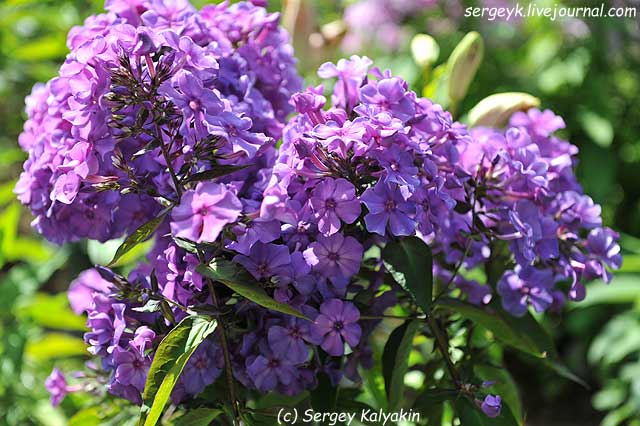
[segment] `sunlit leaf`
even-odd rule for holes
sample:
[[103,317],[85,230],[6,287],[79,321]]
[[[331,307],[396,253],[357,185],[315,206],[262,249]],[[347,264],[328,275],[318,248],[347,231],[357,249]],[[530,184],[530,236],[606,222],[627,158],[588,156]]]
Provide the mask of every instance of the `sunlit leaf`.
[[290,306],[279,302],[267,295],[258,282],[242,267],[232,262],[219,258],[212,261],[207,265],[201,264],[196,268],[197,272],[201,274],[225,285],[241,296],[265,308],[301,318],[307,319],[303,314]]
[[156,350],[153,361],[150,367],[143,395],[143,403],[139,425],[150,426],[156,425],[170,396],[171,392],[188,360],[205,338],[215,331],[217,324],[215,320],[198,316],[190,316],[185,318],[165,336]]

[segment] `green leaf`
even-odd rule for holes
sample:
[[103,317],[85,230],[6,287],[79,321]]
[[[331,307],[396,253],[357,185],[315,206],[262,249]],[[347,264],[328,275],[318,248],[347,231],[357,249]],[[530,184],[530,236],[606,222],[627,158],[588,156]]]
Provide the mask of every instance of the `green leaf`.
[[175,421],[174,426],[207,426],[223,412],[223,411],[219,409],[205,408],[197,408],[187,412],[187,413],[179,418]]
[[491,331],[496,339],[516,349],[542,358],[554,355],[555,351],[552,340],[536,320],[528,313],[520,318],[516,318],[507,313],[495,304],[483,307],[478,306],[456,299],[447,298],[440,301],[439,304],[453,311]]
[[88,356],[87,347],[82,338],[62,333],[46,333],[41,340],[32,341],[28,341],[25,351],[27,356],[37,361],[42,361],[54,359],[65,358],[76,356]]
[[442,300],[439,304],[457,312],[464,317],[491,331],[494,337],[506,345],[535,357],[544,359],[543,363],[561,376],[588,388],[587,384],[563,365],[559,359],[558,354],[551,337],[532,315],[527,312],[523,317],[514,317],[506,312],[495,303],[482,307],[451,298]]
[[105,418],[105,407],[91,407],[80,410],[69,419],[68,426],[95,426],[101,424],[103,419]]
[[188,177],[184,182],[186,183],[204,181],[208,181],[213,179],[219,177],[234,173],[249,166],[245,165],[237,166],[233,165],[216,165],[215,168],[201,172],[196,173]]
[[68,298],[66,293],[61,293],[54,295],[43,293],[38,293],[30,299],[27,305],[21,307],[16,314],[20,317],[26,317],[40,325],[45,327],[63,330],[80,331],[86,330],[86,319],[77,315],[70,309]]
[[316,412],[332,412],[336,407],[338,396],[338,388],[332,386],[331,382],[327,374],[323,373],[318,376],[318,384],[315,389],[311,392],[310,397],[311,405]]
[[184,367],[191,356],[206,337],[215,331],[217,324],[215,320],[199,316],[190,316],[183,319],[160,343],[150,367],[143,395],[143,403],[139,425],[150,426],[156,425],[175,385]]
[[166,215],[170,211],[166,208],[161,214],[142,225],[126,238],[122,244],[118,248],[112,260],[107,266],[113,266],[120,258],[139,244],[151,238],[163,221]]
[[196,268],[197,272],[205,276],[223,284],[231,289],[243,297],[259,305],[269,309],[308,320],[303,314],[288,305],[278,302],[266,294],[260,285],[245,269],[230,261],[223,259],[215,259],[208,264],[210,265],[201,264]]
[[414,403],[413,408],[417,410],[421,413],[427,413],[434,409],[446,401],[455,399],[458,394],[457,390],[449,389],[441,389],[433,388],[424,390],[416,399]]
[[429,246],[420,239],[416,237],[409,237],[398,241],[393,241],[387,244],[382,253],[382,257],[385,266],[389,271],[393,278],[404,290],[408,292],[416,304],[422,309],[425,314],[429,313],[431,309],[433,280],[432,269],[432,254]]
[[525,111],[531,108],[540,106],[540,100],[526,93],[516,92],[494,94],[489,96],[480,101],[476,106],[471,109],[468,115],[468,123],[470,127],[480,126],[497,127],[503,127],[514,113],[518,111]]
[[382,365],[389,410],[392,411],[398,408],[399,403],[403,400],[404,382],[404,377],[408,369],[409,354],[412,348],[413,339],[421,323],[416,320],[411,320],[404,323],[393,331],[385,345],[382,357]]

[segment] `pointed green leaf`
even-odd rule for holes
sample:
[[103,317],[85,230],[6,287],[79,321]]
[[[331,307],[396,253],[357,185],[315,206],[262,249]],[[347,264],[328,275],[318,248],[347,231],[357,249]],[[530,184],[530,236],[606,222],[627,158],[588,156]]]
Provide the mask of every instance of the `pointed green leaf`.
[[161,214],[142,225],[126,238],[118,248],[112,260],[107,266],[113,266],[120,258],[139,244],[151,238],[163,221],[169,210],[164,210]]
[[206,408],[197,408],[187,412],[187,413],[179,418],[175,421],[174,426],[207,426],[221,414],[222,414],[222,410],[218,409]]
[[398,241],[393,241],[387,244],[382,253],[382,257],[385,266],[392,276],[395,281],[406,291],[410,294],[416,304],[422,309],[425,314],[429,313],[431,308],[433,277],[432,254],[429,246],[420,239],[416,237],[408,237]]
[[388,403],[388,409],[391,411],[396,410],[403,399],[404,385],[404,377],[408,369],[408,365],[409,355],[413,346],[413,339],[421,323],[415,320],[410,320],[401,325],[392,332],[384,348],[382,359],[383,373]]
[[197,316],[190,316],[183,319],[161,342],[157,349],[149,371],[143,394],[143,403],[139,425],[150,426],[156,425],[175,385],[184,367],[191,356],[206,337],[215,331],[218,322],[209,318]]
[[210,265],[201,264],[196,268],[197,272],[215,281],[220,282],[234,291],[241,296],[259,305],[269,309],[304,319],[308,319],[301,313],[290,306],[275,300],[266,293],[255,279],[242,267],[230,261],[223,259],[215,259],[208,264]]

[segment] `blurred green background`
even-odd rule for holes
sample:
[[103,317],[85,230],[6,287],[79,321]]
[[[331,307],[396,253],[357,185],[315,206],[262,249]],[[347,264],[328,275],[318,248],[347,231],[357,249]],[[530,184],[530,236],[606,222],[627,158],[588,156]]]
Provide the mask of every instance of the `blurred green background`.
[[[620,232],[625,259],[623,268],[609,287],[597,282],[590,286],[585,302],[569,306],[562,314],[545,316],[545,324],[554,336],[566,364],[590,386],[582,387],[559,377],[517,354],[505,353],[505,360],[517,383],[529,426],[575,425],[590,426],[640,425],[640,210],[640,19],[591,18],[554,21],[542,17],[505,21],[463,17],[466,6],[499,7],[510,3],[503,0],[472,2],[420,0],[306,1],[270,1],[269,10],[283,11],[283,22],[292,32],[307,84],[318,82],[314,70],[320,63],[354,53],[371,57],[380,68],[388,68],[407,79],[417,93],[430,90],[423,87],[436,73],[435,65],[443,63],[467,31],[480,31],[485,43],[485,57],[463,103],[456,110],[465,112],[491,93],[511,91],[527,92],[542,99],[542,107],[551,109],[564,118],[568,126],[561,134],[580,148],[578,174],[586,192],[602,205],[605,224]],[[65,38],[69,28],[102,9],[102,0],[5,0],[0,3],[0,231],[0,425],[65,425],[76,411],[87,404],[86,396],[72,395],[57,409],[51,408],[43,383],[54,364],[73,371],[88,360],[82,339],[84,320],[70,313],[64,292],[77,273],[102,259],[104,252],[114,249],[96,244],[79,243],[60,248],[47,244],[30,230],[30,213],[15,200],[12,190],[25,157],[16,144],[24,119],[24,99],[35,82],[53,78],[66,53]],[[439,45],[439,54],[430,66],[418,65],[410,50],[411,40],[418,33],[431,34]],[[638,7],[638,1],[611,1],[610,6]],[[566,5],[599,7],[601,2],[573,1]],[[71,424],[99,424],[98,420],[80,423],[76,417]],[[539,6],[558,4],[553,1],[537,1]],[[198,7],[208,2],[200,0],[194,2]]]

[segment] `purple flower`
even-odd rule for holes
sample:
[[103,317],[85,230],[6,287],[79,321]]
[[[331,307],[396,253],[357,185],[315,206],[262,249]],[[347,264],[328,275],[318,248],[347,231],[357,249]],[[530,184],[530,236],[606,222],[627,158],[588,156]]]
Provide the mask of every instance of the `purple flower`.
[[524,268],[516,267],[515,271],[506,271],[497,284],[497,289],[502,298],[502,307],[515,316],[521,316],[525,314],[529,305],[533,306],[537,312],[543,312],[554,302],[553,291],[552,289],[555,282],[553,272],[548,269],[537,269],[533,267],[528,267]]
[[195,190],[191,190],[184,193],[180,203],[172,212],[171,230],[174,236],[197,242],[211,242],[215,241],[225,225],[236,221],[242,210],[242,204],[235,195],[222,184],[207,182],[198,184]]
[[360,316],[358,309],[351,302],[344,302],[338,299],[329,299],[322,303],[320,307],[320,312],[311,326],[310,331],[311,338],[315,343],[320,345],[327,353],[333,356],[342,356],[344,353],[344,342],[348,343],[351,347],[355,347],[359,342],[361,335],[361,329],[358,323]]
[[264,135],[250,132],[253,123],[251,119],[247,117],[240,117],[230,112],[225,111],[215,116],[207,117],[207,127],[209,134],[221,137],[226,140],[232,152],[244,151],[250,159],[255,156],[261,146],[268,142],[268,138]]
[[110,292],[112,285],[108,281],[104,280],[94,268],[83,271],[71,284],[68,291],[68,297],[72,310],[78,315],[91,309],[94,304],[94,299],[96,294],[101,294],[105,295]]
[[319,235],[316,241],[310,244],[309,248],[304,251],[304,256],[307,262],[322,275],[331,279],[349,279],[359,271],[363,253],[363,247],[355,238],[348,236],[346,237],[339,232],[330,236]]
[[370,82],[361,89],[361,97],[363,104],[374,106],[380,111],[384,111],[388,112],[393,116],[403,121],[407,121],[415,115],[415,107],[408,97],[406,89],[406,82],[397,77],[383,78],[377,82]]
[[303,363],[309,358],[309,349],[303,340],[309,340],[307,321],[295,318],[289,318],[284,326],[275,325],[269,328],[268,333],[268,339],[269,345],[273,352],[282,356],[287,356],[293,363]]
[[412,155],[398,145],[394,144],[387,148],[378,152],[377,156],[380,166],[385,169],[385,182],[408,186],[412,188],[420,184],[418,177],[418,169],[415,165]]
[[315,216],[318,221],[318,229],[325,235],[331,235],[339,231],[341,226],[341,220],[348,224],[352,223],[357,219],[360,214],[361,210],[360,202],[356,199],[355,188],[351,183],[346,180],[341,178],[336,180],[328,178],[317,185],[313,191],[309,201],[315,213]]
[[250,376],[253,383],[257,389],[263,392],[267,392],[276,388],[280,384],[287,386],[291,384],[298,375],[294,362],[290,360],[287,356],[267,351],[266,353],[259,355],[251,362],[247,364],[247,372]]
[[222,353],[216,345],[207,340],[200,345],[190,358],[185,367],[181,378],[185,392],[192,395],[196,395],[202,392],[206,387],[214,382],[221,374],[223,362]]
[[613,269],[619,269],[622,265],[622,257],[620,251],[620,247],[617,242],[619,235],[615,232],[608,228],[595,228],[590,231],[587,237],[587,250],[592,260],[587,262],[587,278],[600,277],[607,283],[611,281],[612,277],[611,273],[607,270],[607,266]]
[[285,268],[291,263],[291,259],[288,247],[283,245],[271,244],[265,244],[258,241],[250,250],[249,256],[239,255],[235,256],[233,260],[241,264],[258,280],[269,278],[286,270]]
[[58,406],[67,394],[69,392],[66,380],[64,375],[58,368],[54,368],[50,375],[47,378],[45,382],[45,386],[50,395],[51,404],[54,406]]
[[374,188],[370,188],[365,191],[361,197],[361,201],[365,204],[369,211],[365,218],[367,230],[384,236],[388,225],[391,235],[400,236],[412,235],[415,231],[417,225],[415,221],[411,216],[415,215],[416,209],[415,203],[406,200],[401,189],[394,185],[390,185],[380,181]]
[[115,373],[114,377],[116,381],[123,385],[130,385],[134,387],[141,393],[144,389],[147,375],[151,362],[150,358],[140,354],[139,351],[126,349],[120,347],[116,347],[113,353],[112,361],[115,367]]
[[369,58],[353,55],[349,60],[341,59],[335,64],[328,62],[321,65],[318,70],[318,76],[325,79],[335,77],[339,78],[335,86],[333,98],[333,103],[349,110],[355,106],[359,100],[358,90],[366,76],[369,68],[373,63]]
[[480,406],[484,414],[489,417],[492,418],[498,417],[501,413],[502,403],[501,397],[498,395],[492,395],[490,394],[485,397]]

